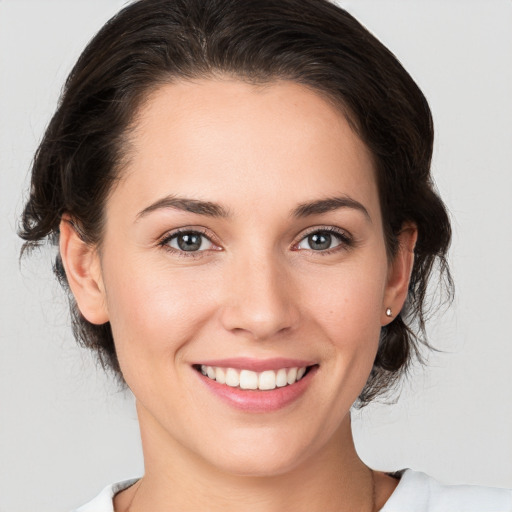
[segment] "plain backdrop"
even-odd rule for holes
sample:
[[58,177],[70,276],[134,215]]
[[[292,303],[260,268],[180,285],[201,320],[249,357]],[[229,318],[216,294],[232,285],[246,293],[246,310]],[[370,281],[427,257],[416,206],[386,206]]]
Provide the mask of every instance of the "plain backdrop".
[[[443,352],[432,355],[427,370],[414,369],[395,405],[374,404],[353,416],[356,443],[363,460],[376,469],[391,470],[408,467],[427,472],[443,481],[512,487],[512,338],[509,323],[512,317],[512,64],[512,2],[508,0],[355,0],[340,2],[395,53],[422,88],[433,110],[437,135],[433,168],[437,185],[453,216],[454,236],[450,259],[457,288],[455,304],[443,314],[435,317],[430,326],[430,341]],[[103,23],[126,2],[119,0],[0,0],[0,512],[64,512],[90,499],[108,483],[142,474],[143,466],[133,399],[128,392],[120,393],[87,352],[78,348],[71,336],[66,300],[51,272],[52,251],[37,253],[18,264],[20,244],[14,231],[26,195],[31,158],[56,105],[61,85],[82,48]]]

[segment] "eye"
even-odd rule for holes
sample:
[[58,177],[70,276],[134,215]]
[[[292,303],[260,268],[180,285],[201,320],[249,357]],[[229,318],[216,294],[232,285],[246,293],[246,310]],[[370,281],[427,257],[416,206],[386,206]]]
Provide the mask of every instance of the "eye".
[[320,229],[322,230],[317,230],[310,233],[301,240],[296,246],[297,249],[303,249],[317,251],[327,251],[336,248],[342,244],[346,246],[350,245],[350,239],[346,233],[331,229]]
[[215,246],[207,236],[200,232],[196,231],[182,231],[173,234],[165,238],[161,243],[161,245],[166,246],[177,251],[184,252],[198,252],[213,249]]

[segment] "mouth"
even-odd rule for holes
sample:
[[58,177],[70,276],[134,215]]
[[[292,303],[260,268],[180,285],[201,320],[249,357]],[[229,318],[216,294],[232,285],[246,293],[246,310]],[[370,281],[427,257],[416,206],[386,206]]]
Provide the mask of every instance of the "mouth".
[[299,400],[309,389],[316,373],[319,368],[319,364],[308,364],[304,361],[276,360],[271,363],[258,361],[238,360],[226,360],[193,365],[194,370],[207,389],[229,406],[247,413],[268,413],[280,410]]
[[240,369],[228,367],[202,365],[194,365],[194,368],[204,376],[226,386],[243,390],[250,390],[269,391],[290,386],[301,380],[315,365],[285,368],[281,368],[276,370],[267,370],[258,372],[247,369]]

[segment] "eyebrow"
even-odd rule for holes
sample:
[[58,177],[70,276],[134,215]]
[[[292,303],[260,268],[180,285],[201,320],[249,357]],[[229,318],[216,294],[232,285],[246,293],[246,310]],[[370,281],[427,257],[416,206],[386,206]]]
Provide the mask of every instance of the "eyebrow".
[[[214,202],[185,198],[174,196],[166,196],[153,203],[138,213],[136,217],[136,221],[154,211],[169,208],[180,210],[211,217],[222,218],[230,217],[229,211],[222,206]],[[366,218],[371,222],[371,218],[366,208],[359,202],[347,196],[342,196],[317,200],[300,204],[291,213],[292,217],[301,218],[322,214],[342,208],[349,208],[357,210],[363,213]]]
[[136,217],[136,221],[150,213],[156,210],[170,208],[212,217],[228,217],[230,212],[217,203],[186,198],[182,198],[175,196],[167,196],[153,203],[138,213]]
[[292,215],[298,218],[302,218],[314,215],[322,214],[342,208],[348,208],[357,210],[363,213],[366,218],[371,222],[371,218],[366,208],[359,202],[347,196],[343,196],[339,197],[333,197],[300,204],[298,207],[293,210]]

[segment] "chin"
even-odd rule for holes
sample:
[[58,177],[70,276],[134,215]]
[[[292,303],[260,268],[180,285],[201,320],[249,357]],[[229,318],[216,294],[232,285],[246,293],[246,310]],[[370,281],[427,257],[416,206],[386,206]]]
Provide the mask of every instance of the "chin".
[[313,435],[305,429],[299,428],[295,430],[288,425],[287,428],[281,428],[261,427],[244,429],[240,428],[234,433],[223,438],[217,438],[214,452],[203,453],[203,457],[220,471],[233,475],[251,477],[267,477],[276,476],[288,473],[301,466],[314,453],[322,451],[322,444],[327,442],[326,431]]

